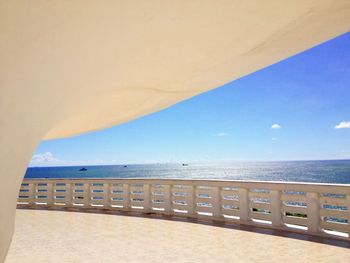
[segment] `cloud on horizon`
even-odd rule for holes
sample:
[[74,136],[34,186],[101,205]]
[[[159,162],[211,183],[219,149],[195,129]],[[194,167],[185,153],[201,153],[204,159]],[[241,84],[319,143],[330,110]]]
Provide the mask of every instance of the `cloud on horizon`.
[[31,162],[40,163],[55,162],[59,161],[58,159],[54,157],[54,155],[50,152],[44,152],[46,153],[36,154],[32,156]]
[[61,165],[65,163],[65,161],[63,161],[57,158],[50,152],[46,152],[44,153],[40,153],[33,155],[31,160],[29,166],[46,166],[57,165]]
[[343,121],[341,122],[333,128],[337,129],[343,129],[347,128],[350,129],[350,121]]
[[[106,161],[101,159],[87,160],[72,160],[68,161],[66,160],[62,160],[54,156],[55,155],[51,152],[47,152],[43,153],[38,153],[34,155],[33,156],[29,164],[29,167],[42,167],[63,166],[71,166],[92,165],[96,165],[111,164],[115,164],[114,160],[110,162],[106,162]],[[120,163],[122,162],[118,162],[118,164]]]
[[272,125],[271,128],[272,129],[281,129],[282,128],[281,125],[280,125],[276,123]]

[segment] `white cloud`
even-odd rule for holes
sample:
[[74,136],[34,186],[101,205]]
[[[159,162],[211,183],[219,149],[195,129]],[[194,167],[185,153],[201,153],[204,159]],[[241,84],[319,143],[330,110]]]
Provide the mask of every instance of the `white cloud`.
[[46,153],[38,154],[33,155],[31,162],[40,163],[56,162],[59,160],[55,158],[51,152],[44,152]]
[[64,161],[60,160],[54,156],[51,152],[44,152],[46,153],[41,153],[33,155],[29,165],[32,166],[48,166],[57,165],[61,165],[65,163]]
[[278,139],[274,137],[270,139],[273,141],[277,141]]
[[[61,166],[71,166],[90,165],[98,165],[107,164],[106,160],[101,159],[89,160],[62,160],[55,157],[53,153],[49,152],[44,152],[46,153],[40,153],[33,155],[29,165],[31,167],[40,167]],[[113,160],[111,164],[117,162],[117,160]]]
[[333,128],[337,129],[342,129],[349,128],[350,130],[350,121],[343,121],[341,122]]
[[280,125],[276,123],[272,125],[271,128],[272,129],[278,129],[282,128],[281,125]]
[[220,132],[216,134],[213,135],[217,137],[222,137],[229,136],[229,133],[224,132]]

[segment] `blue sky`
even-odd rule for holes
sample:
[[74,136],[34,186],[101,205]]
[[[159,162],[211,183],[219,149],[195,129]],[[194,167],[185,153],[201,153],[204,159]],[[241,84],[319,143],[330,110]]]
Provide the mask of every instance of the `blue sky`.
[[193,162],[250,161],[292,160],[338,159],[350,159],[350,33],[341,36],[295,56],[211,91],[177,104],[167,109],[127,123],[104,130],[70,138],[46,141],[42,142],[38,147],[31,163],[32,166],[140,163]]

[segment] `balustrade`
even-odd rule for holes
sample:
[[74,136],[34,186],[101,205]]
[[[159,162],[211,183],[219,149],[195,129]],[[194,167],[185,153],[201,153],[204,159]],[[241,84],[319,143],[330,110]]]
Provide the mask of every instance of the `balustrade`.
[[348,239],[350,230],[350,185],[277,182],[199,180],[157,179],[25,179],[21,186],[18,198],[18,207],[77,207],[81,209],[89,208],[128,211],[136,211],[144,213],[155,213],[236,223],[252,225],[298,232],[303,231],[312,235],[337,235]]

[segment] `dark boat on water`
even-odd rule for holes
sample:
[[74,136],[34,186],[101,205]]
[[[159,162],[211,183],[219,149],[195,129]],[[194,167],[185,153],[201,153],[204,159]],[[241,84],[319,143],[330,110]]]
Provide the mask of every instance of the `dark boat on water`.
[[78,171],[87,171],[87,169],[86,168],[82,168]]
[[188,164],[184,163],[182,163],[182,166],[188,166]]

